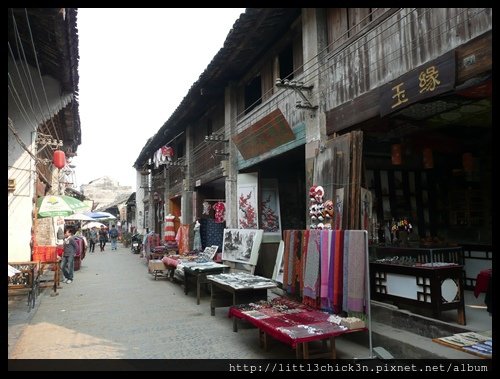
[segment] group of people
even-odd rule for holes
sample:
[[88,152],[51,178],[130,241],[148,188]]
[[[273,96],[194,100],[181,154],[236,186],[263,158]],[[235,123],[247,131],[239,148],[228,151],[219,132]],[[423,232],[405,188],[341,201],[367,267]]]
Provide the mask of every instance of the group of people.
[[[75,233],[75,227],[69,225],[64,228],[63,251],[61,262],[61,267],[63,275],[62,283],[72,283],[74,275],[74,264],[75,256],[78,250],[78,245],[74,237]],[[99,241],[100,251],[104,251],[106,243],[108,240],[108,236],[111,241],[111,250],[117,250],[118,231],[113,224],[108,234],[108,232],[104,226],[101,226],[100,231],[95,227],[90,230],[89,237],[89,252],[94,253],[96,242]]]
[[105,246],[108,240],[112,241],[111,242],[111,250],[117,250],[117,246],[118,236],[119,234],[114,224],[111,228],[108,233],[104,225],[98,230],[97,226],[92,228],[89,233],[89,250],[92,254],[95,250],[96,243],[99,242],[99,247],[101,252],[105,251]]

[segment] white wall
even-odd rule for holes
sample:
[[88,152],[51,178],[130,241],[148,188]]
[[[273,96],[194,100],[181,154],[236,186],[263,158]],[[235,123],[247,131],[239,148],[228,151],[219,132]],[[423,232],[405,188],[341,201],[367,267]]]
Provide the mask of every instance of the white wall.
[[142,175],[136,170],[136,216],[135,214],[136,220],[137,233],[145,234],[146,230],[144,226],[144,205],[143,201],[144,197],[144,188],[142,188]]
[[[68,100],[67,96],[60,96],[61,89],[57,81],[49,77],[43,77],[43,82],[49,105],[49,111],[38,73],[34,67],[27,67],[34,84],[34,89],[28,76],[21,65],[16,66],[12,60],[8,58],[8,71],[9,75],[8,82],[8,116],[12,122],[13,127],[17,136],[34,155],[35,149],[34,144],[37,126],[48,119],[66,105]],[[16,190],[8,194],[8,261],[31,261],[30,243],[31,239],[31,230],[33,222],[32,213],[34,206],[34,187],[36,178],[35,163],[23,147],[9,127],[8,138],[8,179],[16,179]],[[23,79],[21,80],[18,71]]]

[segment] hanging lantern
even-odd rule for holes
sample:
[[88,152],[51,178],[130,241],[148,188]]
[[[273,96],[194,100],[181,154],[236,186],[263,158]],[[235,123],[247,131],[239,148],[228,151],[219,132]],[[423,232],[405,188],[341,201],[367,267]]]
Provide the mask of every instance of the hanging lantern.
[[66,160],[64,151],[60,150],[55,150],[53,154],[53,163],[56,168],[61,169],[66,165]]
[[402,163],[402,145],[400,144],[393,144],[391,147],[391,160],[393,165],[401,165]]
[[426,169],[431,169],[434,167],[433,160],[433,153],[431,148],[426,147],[426,148],[423,149],[423,167]]
[[474,167],[474,159],[472,153],[464,153],[462,156],[462,160],[463,168],[465,172],[470,173],[473,171]]

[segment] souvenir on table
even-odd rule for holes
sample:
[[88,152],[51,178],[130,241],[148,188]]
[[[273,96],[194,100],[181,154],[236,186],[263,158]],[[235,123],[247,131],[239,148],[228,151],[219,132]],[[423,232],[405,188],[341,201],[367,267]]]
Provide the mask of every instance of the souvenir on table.
[[213,260],[214,257],[218,249],[218,246],[214,245],[210,246],[205,247],[204,251],[201,253],[199,255],[200,258],[204,258],[208,261],[209,260]]

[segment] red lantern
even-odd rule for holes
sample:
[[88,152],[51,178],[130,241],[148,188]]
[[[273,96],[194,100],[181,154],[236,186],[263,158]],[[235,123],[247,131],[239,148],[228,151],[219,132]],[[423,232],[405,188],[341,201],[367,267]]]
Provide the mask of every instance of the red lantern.
[[400,144],[393,144],[391,147],[391,160],[393,165],[401,165],[402,163],[402,145]]
[[474,159],[472,153],[464,153],[462,157],[462,162],[464,171],[468,173],[470,173],[473,171],[474,167]]
[[62,169],[66,164],[65,154],[64,151],[59,150],[55,150],[53,156],[53,162],[54,166],[58,168],[58,169]]
[[433,153],[431,148],[424,148],[423,151],[423,165],[425,169],[431,169],[434,167],[433,162]]

